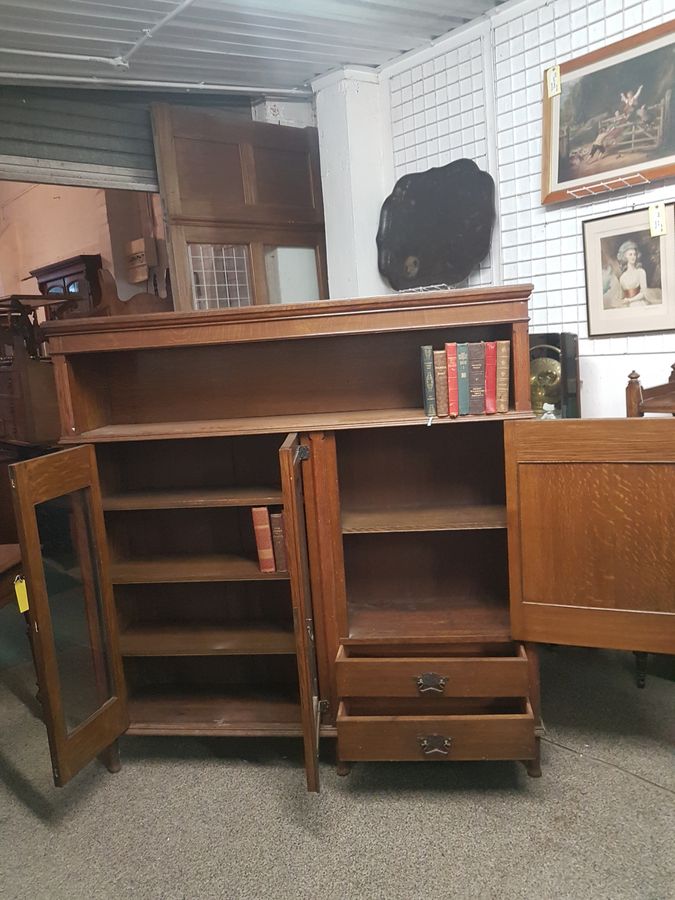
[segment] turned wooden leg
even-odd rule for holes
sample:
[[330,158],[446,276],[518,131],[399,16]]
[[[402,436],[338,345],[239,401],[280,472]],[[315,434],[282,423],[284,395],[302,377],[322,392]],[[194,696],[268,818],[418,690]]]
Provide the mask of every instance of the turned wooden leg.
[[636,668],[636,686],[641,689],[645,688],[648,660],[648,652],[634,652]]
[[110,773],[116,773],[120,771],[121,767],[119,748],[119,742],[116,741],[100,753],[100,760],[106,767]]
[[338,776],[346,776],[350,773],[351,767],[351,763],[347,761],[340,760],[338,759],[336,763],[336,769]]

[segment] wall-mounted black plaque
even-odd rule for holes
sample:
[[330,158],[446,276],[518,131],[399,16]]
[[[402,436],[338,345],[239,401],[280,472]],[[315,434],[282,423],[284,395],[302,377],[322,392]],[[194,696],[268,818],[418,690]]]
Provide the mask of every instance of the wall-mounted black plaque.
[[377,238],[379,270],[396,291],[439,284],[454,285],[464,280],[475,266],[488,254],[495,215],[493,179],[470,159],[461,159],[444,166],[401,177],[382,207]]

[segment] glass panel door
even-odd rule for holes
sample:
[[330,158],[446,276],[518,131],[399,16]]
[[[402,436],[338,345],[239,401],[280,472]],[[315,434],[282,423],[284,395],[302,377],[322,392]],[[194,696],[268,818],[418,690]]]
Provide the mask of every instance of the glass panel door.
[[108,765],[113,766],[111,745],[129,724],[107,559],[103,519],[94,452],[91,447],[79,447],[10,466],[23,563],[29,598],[29,613],[41,700],[50,743],[55,783],[61,786],[97,755],[108,749]]
[[188,244],[193,296],[193,309],[201,310],[247,306],[252,303],[252,292],[248,246],[243,244],[225,244],[192,243]]

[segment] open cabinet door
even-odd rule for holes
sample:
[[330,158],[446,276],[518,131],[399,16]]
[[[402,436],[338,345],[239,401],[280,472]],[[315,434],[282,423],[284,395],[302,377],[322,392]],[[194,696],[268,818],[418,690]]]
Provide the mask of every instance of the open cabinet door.
[[93,447],[82,446],[9,466],[29,602],[29,616],[41,704],[48,733],[55,785],[62,786],[100,753],[111,770],[116,768],[114,743],[129,723],[114,611],[99,485]]
[[308,790],[317,792],[319,788],[318,754],[320,719],[320,710],[309,570],[303,500],[301,461],[308,458],[309,450],[299,442],[298,434],[290,434],[280,449],[280,461],[287,557],[292,596],[294,625],[298,666],[300,701],[304,740],[306,777]]
[[621,419],[505,422],[505,437],[511,614],[513,638],[530,641],[675,654],[675,422],[671,420]]

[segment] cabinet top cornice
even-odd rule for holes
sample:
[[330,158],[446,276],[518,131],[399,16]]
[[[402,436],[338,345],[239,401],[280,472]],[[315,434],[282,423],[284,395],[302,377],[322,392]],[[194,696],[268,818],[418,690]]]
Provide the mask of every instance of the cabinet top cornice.
[[445,326],[452,327],[527,320],[527,302],[532,290],[531,284],[432,291],[418,291],[374,297],[321,301],[290,305],[252,306],[234,309],[165,313],[63,320],[45,323],[43,327],[53,353],[133,349],[144,347],[191,345],[322,336]]

